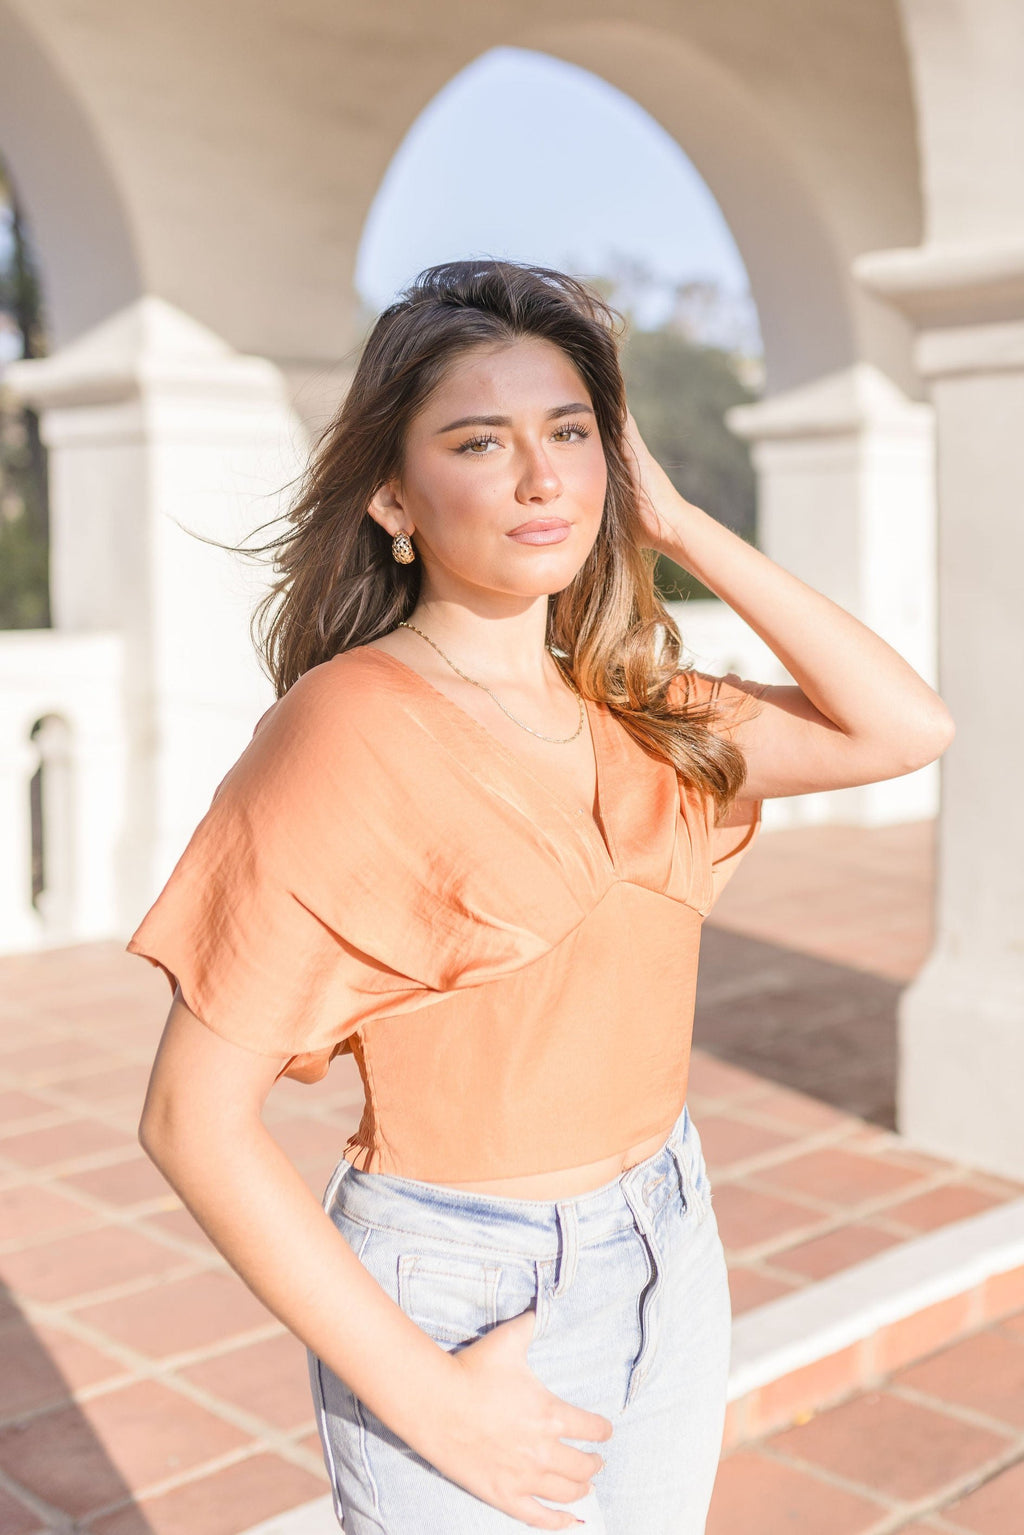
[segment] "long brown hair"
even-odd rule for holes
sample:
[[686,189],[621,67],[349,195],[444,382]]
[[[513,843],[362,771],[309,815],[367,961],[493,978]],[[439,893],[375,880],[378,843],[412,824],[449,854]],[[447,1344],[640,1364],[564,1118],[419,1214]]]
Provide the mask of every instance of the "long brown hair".
[[301,674],[333,656],[388,633],[415,608],[420,588],[421,563],[399,564],[392,558],[390,537],[366,511],[374,492],[401,472],[407,427],[455,359],[473,347],[538,336],[563,349],[591,395],[608,470],[606,496],[599,534],[583,566],[565,589],[549,597],[547,639],[559,664],[586,696],[606,704],[645,751],[671,763],[684,779],[713,794],[720,817],[738,793],[747,772],[741,748],[710,730],[718,712],[711,702],[670,708],[666,689],[680,669],[681,636],[654,588],[655,551],[645,548],[635,486],[624,443],[627,406],[617,347],[622,317],[584,283],[560,271],[506,260],[453,261],[428,268],[377,318],[362,349],[348,395],[314,448],[298,497],[286,515],[292,529],[259,550],[274,549],[280,574],[253,613],[254,639],[280,697]]

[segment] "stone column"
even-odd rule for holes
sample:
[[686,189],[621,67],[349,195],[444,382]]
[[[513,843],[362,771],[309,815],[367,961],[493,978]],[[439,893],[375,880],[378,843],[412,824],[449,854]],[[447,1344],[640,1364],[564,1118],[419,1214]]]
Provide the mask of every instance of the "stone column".
[[168,874],[220,778],[247,743],[258,714],[273,702],[273,690],[259,665],[248,629],[252,608],[271,578],[270,563],[240,558],[189,535],[193,532],[227,543],[261,543],[284,530],[283,522],[256,532],[282,509],[306,460],[307,437],[290,407],[280,371],[264,358],[240,356],[216,335],[161,299],[147,295],[49,358],[12,364],[7,375],[13,388],[39,410],[51,466],[51,589],[55,627],[66,634],[109,632],[122,636],[126,780],[116,875],[119,922],[129,932]]
[[[936,678],[935,529],[932,410],[928,404],[909,400],[875,365],[862,361],[808,385],[727,411],[728,427],[750,442],[759,485],[759,546],[774,560],[849,611],[882,636],[934,687]],[[771,802],[772,826],[834,820],[875,826],[936,815],[938,801],[938,769],[936,764],[889,781]]]
[[939,690],[956,721],[957,735],[942,759],[935,947],[921,972],[901,998],[898,1128],[925,1149],[1018,1179],[1024,1177],[1024,802],[1020,789],[1024,730],[1024,236],[972,243],[880,252],[858,258],[854,272],[867,287],[901,307],[917,324],[916,364],[929,389],[936,416],[939,523]]

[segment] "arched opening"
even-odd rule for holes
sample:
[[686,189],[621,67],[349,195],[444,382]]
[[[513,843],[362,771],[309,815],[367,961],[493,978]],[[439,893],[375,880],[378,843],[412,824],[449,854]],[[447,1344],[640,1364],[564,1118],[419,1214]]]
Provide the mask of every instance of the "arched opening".
[[11,7],[0,4],[0,630],[47,630],[61,621],[52,612],[50,575],[51,526],[47,458],[37,414],[3,384],[6,364],[55,352],[140,291],[140,279],[124,210],[96,133],[66,75],[55,66],[45,37]]
[[8,5],[0,4],[0,143],[8,169],[15,180],[28,223],[35,236],[35,249],[47,302],[50,351],[55,351],[141,293],[137,259],[125,209],[91,118],[85,112],[65,71],[54,65],[45,35]]
[[[676,140],[634,99],[584,68],[530,49],[492,48],[456,74],[414,121],[389,166],[366,219],[356,267],[356,286],[368,320],[423,268],[440,261],[475,255],[504,256],[568,270],[603,291],[628,322],[621,349],[629,401],[645,439],[682,494],[752,542],[756,540],[756,480],[748,447],[725,424],[726,409],[758,399],[764,382],[764,354],[757,312],[742,256],[713,194]],[[661,556],[656,579],[666,599],[718,599],[691,574]]]
[[47,353],[47,329],[38,259],[21,198],[10,171],[0,157],[0,629],[37,629],[51,626],[49,578],[49,502],[47,460],[37,412],[19,400],[4,383],[4,366],[11,361],[41,357]]

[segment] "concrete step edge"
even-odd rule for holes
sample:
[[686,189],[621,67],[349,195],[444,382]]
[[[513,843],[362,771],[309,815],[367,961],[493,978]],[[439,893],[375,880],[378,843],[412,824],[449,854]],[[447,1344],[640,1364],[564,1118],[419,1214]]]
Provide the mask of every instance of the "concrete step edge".
[[750,1310],[734,1320],[728,1398],[730,1402],[875,1334],[879,1329],[917,1314],[929,1306],[970,1291],[992,1277],[1024,1266],[1024,1199],[1018,1199],[912,1239],[838,1273]]

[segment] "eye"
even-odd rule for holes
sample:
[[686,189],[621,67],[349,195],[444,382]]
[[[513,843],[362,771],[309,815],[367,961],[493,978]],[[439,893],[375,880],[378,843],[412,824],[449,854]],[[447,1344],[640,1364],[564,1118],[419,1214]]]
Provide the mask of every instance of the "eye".
[[461,454],[469,453],[469,456],[486,456],[482,453],[472,453],[472,449],[485,447],[489,444],[500,446],[498,440],[491,434],[484,434],[468,440],[460,445],[455,451]]
[[[501,447],[500,440],[490,433],[485,433],[466,440],[455,449],[457,453],[468,456],[486,456],[486,449],[490,446]],[[575,433],[578,440],[586,439],[590,434],[589,428],[581,422],[567,422],[557,428],[553,434],[556,440],[567,442],[572,440],[570,434]]]
[[580,439],[584,439],[590,436],[589,430],[582,422],[573,422],[562,425],[554,435],[559,436],[563,433],[577,433]]

